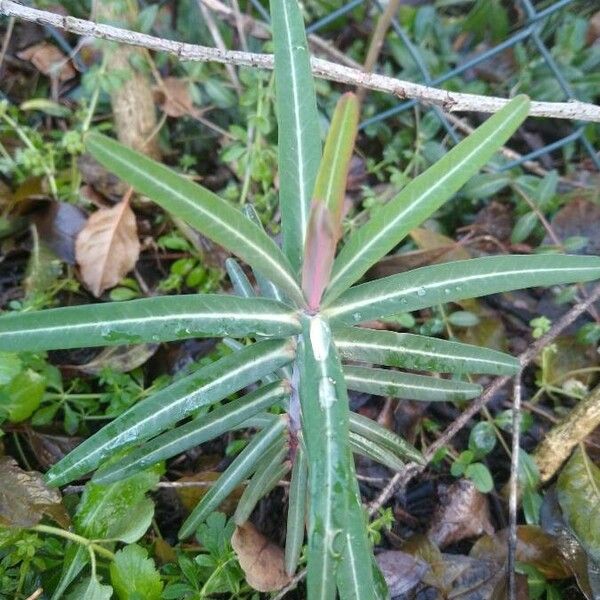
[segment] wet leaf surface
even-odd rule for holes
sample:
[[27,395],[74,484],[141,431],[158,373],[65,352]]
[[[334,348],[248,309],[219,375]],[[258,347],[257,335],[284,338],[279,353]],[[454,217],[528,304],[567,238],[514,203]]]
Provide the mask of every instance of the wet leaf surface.
[[[557,541],[554,537],[544,532],[541,528],[531,525],[520,525],[517,530],[517,560],[535,567],[549,579],[563,579],[571,576],[570,570],[565,567],[558,550]],[[504,562],[507,556],[508,538],[508,530],[504,529],[493,535],[485,535],[477,541],[471,550],[470,555],[475,558]]]
[[376,561],[384,577],[391,597],[406,593],[415,588],[420,582],[424,574],[429,568],[427,563],[404,552],[389,550],[380,553],[376,555]]
[[494,528],[491,522],[487,497],[476,489],[472,482],[464,478],[446,488],[440,488],[440,501],[432,522],[429,528],[428,535],[440,548],[467,538],[471,538],[485,533],[489,534],[493,533]]
[[584,548],[594,561],[600,562],[600,468],[593,464],[581,445],[575,451],[559,475],[557,483],[557,495],[559,503],[566,521],[581,543]]
[[245,573],[248,584],[255,589],[262,592],[277,591],[286,585],[292,578],[285,573],[284,554],[282,548],[265,538],[251,523],[247,522],[240,526],[237,526],[231,540],[232,546],[238,558],[241,567]]
[[61,526],[68,527],[70,521],[69,516],[62,504],[62,497],[58,490],[47,487],[43,480],[42,474],[35,471],[25,471],[20,468],[14,459],[3,455],[0,459],[0,525],[15,527],[30,527],[36,525],[44,515],[49,516]]

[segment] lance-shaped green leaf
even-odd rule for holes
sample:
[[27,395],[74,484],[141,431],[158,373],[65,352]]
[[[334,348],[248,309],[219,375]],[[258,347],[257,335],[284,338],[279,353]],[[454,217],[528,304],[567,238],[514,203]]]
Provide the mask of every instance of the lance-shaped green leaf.
[[[256,269],[252,269],[252,270],[260,291],[260,295],[283,302],[289,303],[289,301],[277,286],[266,276]],[[252,205],[246,204],[243,210],[246,217],[264,232],[263,225],[256,211]]]
[[510,102],[432,166],[412,181],[386,205],[381,207],[366,224],[352,234],[335,261],[330,284],[324,298],[324,305],[331,304],[340,294],[356,281],[377,261],[390,251],[414,228],[424,221],[449,199],[474,175],[486,164],[493,155],[509,138],[526,117],[529,109],[529,99],[524,96],[519,96]]
[[311,206],[311,211],[307,233],[302,274],[302,288],[310,311],[314,312],[318,310],[323,292],[328,282],[334,258],[337,241],[337,235],[334,230],[334,225],[329,208],[319,199],[315,199]]
[[344,359],[405,368],[407,369],[453,373],[487,373],[496,375],[513,374],[519,369],[518,360],[510,355],[497,351],[472,345],[438,339],[426,336],[388,331],[373,330],[360,327],[339,327],[334,330],[334,340],[339,353]]
[[136,449],[114,464],[102,469],[93,479],[99,483],[106,483],[122,479],[158,462],[172,457],[236,428],[255,415],[271,406],[288,395],[290,390],[288,382],[275,382],[267,385],[251,393],[217,408],[210,412],[151,440],[142,446]]
[[208,515],[216,509],[231,493],[240,483],[254,472],[262,456],[275,441],[283,435],[286,425],[284,418],[278,418],[273,423],[257,434],[243,451],[239,454],[197,505],[183,524],[179,532],[179,537],[183,539],[191,536]]
[[474,398],[480,394],[482,389],[479,385],[468,383],[400,372],[387,369],[376,369],[367,367],[345,366],[344,372],[348,389],[380,395],[396,397],[409,400],[426,401],[460,401]]
[[590,281],[600,278],[600,257],[590,256],[547,255],[511,255],[477,258],[424,267],[409,272],[391,276],[356,286],[346,292],[324,313],[336,324],[353,324],[402,312],[412,311],[449,302],[530,287]]
[[348,452],[353,474],[352,487],[348,491],[348,503],[347,526],[342,533],[343,539],[343,554],[337,574],[337,583],[340,599],[345,600],[380,600],[380,595],[374,578],[372,549],[371,544],[366,534],[367,528],[367,519],[360,500],[360,496],[354,470],[354,464],[349,447]]
[[250,265],[268,276],[285,290],[289,297],[299,304],[303,304],[303,298],[288,261],[274,242],[254,224],[245,219],[238,210],[210,191],[176,173],[167,167],[124,146],[112,139],[97,133],[91,133],[86,136],[86,148],[102,165],[168,211],[184,220],[207,237],[241,258]]
[[248,298],[256,296],[252,285],[248,279],[242,268],[236,260],[232,258],[228,258],[225,262],[225,267],[237,296]]
[[255,334],[264,336],[283,337],[300,332],[299,319],[290,308],[270,299],[258,298],[242,298],[224,295],[184,295],[150,298],[120,302],[86,305],[4,315],[0,319],[0,349],[12,351],[34,351],[151,342],[159,342],[209,336],[219,337],[226,336],[244,337]]
[[351,411],[349,420],[350,431],[359,435],[375,443],[379,446],[395,454],[401,458],[411,460],[421,464],[425,464],[424,458],[420,452],[405,440],[391,431],[382,427],[372,420]]
[[279,200],[282,220],[283,250],[297,272],[302,264],[302,256],[313,190],[321,156],[321,140],[315,90],[310,64],[310,59],[301,11],[297,0],[270,0],[273,34],[278,132],[278,159],[280,178]]
[[285,475],[289,471],[290,465],[289,461],[283,462],[289,450],[283,439],[276,441],[272,449],[270,449],[260,461],[257,468],[238,503],[234,516],[234,521],[237,525],[241,525],[247,521],[250,517],[259,500],[270,492]]
[[290,577],[295,573],[299,560],[304,539],[306,515],[307,487],[308,470],[305,450],[300,443],[297,449],[292,472],[289,491],[285,550],[285,566],[286,572]]
[[352,451],[362,455],[389,468],[394,471],[401,471],[405,463],[395,454],[387,449],[380,446],[374,442],[356,433],[350,432],[349,440]]
[[97,433],[86,440],[49,470],[46,477],[48,483],[55,486],[62,485],[96,468],[101,461],[119,448],[143,441],[170,427],[199,408],[214,403],[243,388],[292,360],[294,356],[293,343],[289,341],[269,340],[254,344],[216,361],[177,381],[152,396],[133,406]]
[[[349,409],[344,377],[328,324],[320,315],[303,319],[303,332],[300,340],[298,354],[303,435],[309,463],[309,542],[307,576],[307,589],[309,598],[329,599],[335,597],[336,573],[345,543],[345,532],[348,525],[347,513],[349,499],[358,494],[351,457],[348,451],[348,429]],[[368,562],[368,555],[362,558]]]
[[322,201],[329,210],[336,235],[336,241],[340,237],[342,214],[348,174],[357,133],[360,109],[360,104],[355,94],[349,92],[343,95],[338,102],[335,109],[327,136],[312,198]]

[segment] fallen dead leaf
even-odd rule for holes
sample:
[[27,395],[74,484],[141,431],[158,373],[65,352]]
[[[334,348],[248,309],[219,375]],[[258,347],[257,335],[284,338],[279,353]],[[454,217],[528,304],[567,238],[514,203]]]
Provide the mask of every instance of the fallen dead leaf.
[[291,577],[286,574],[284,563],[284,553],[281,548],[266,538],[250,523],[247,522],[241,526],[237,526],[231,540],[232,546],[238,558],[240,565],[246,576],[247,581],[250,586],[260,592],[267,592],[280,590],[291,581]]
[[62,82],[67,81],[76,76],[76,72],[69,59],[55,46],[45,41],[33,45],[18,53],[18,58],[29,61],[35,66],[38,71],[47,76],[56,77]]
[[194,105],[190,90],[190,81],[174,77],[168,77],[163,80],[163,85],[155,87],[153,91],[155,100],[165,114],[171,117],[180,117],[188,115],[197,116],[200,112],[198,108]]
[[[555,233],[561,241],[576,237],[586,238],[586,242],[582,248],[577,250],[576,254],[585,254],[596,255],[600,254],[600,205],[583,198],[576,198],[565,205],[557,212],[551,221],[551,225]],[[547,235],[542,243],[552,245],[554,241]]]
[[429,568],[426,562],[409,554],[399,551],[390,550],[382,552],[376,555],[376,561],[384,577],[390,593],[392,597],[407,593],[419,584],[424,574]]
[[158,348],[158,344],[141,344],[130,346],[114,346],[105,348],[89,362],[79,365],[61,365],[61,370],[76,373],[83,373],[89,375],[98,375],[103,369],[108,368],[114,371],[125,373],[137,368],[147,362],[156,352]]
[[[535,567],[548,579],[563,579],[571,576],[570,570],[565,567],[560,555],[556,538],[546,533],[539,527],[531,525],[522,525],[517,527],[517,560]],[[507,556],[508,540],[508,529],[504,529],[496,534],[484,536],[477,541],[471,550],[470,555],[475,558],[503,562]]]
[[47,487],[43,480],[42,474],[35,471],[25,471],[21,469],[15,460],[7,456],[1,456],[0,461],[0,525],[16,527],[31,527],[35,525],[42,519],[43,515],[48,515],[64,528],[69,527],[70,519],[68,514],[62,503],[61,493],[57,490]]
[[140,250],[140,243],[138,239],[135,216],[126,199],[113,207],[100,209],[90,216],[85,226],[78,235],[76,242],[76,258],[81,270],[81,276],[85,284],[96,297],[100,296],[105,290],[118,284],[121,279],[133,268],[139,256]]
[[461,540],[478,536],[484,533],[492,534],[494,530],[490,520],[490,515],[487,497],[476,489],[472,482],[465,479],[461,479],[450,486],[440,488],[440,502],[429,529],[428,535],[440,548]]

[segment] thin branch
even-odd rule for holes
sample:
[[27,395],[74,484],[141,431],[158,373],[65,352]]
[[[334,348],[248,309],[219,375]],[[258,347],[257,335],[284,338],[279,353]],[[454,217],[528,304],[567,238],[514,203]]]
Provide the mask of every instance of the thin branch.
[[[142,47],[175,55],[181,60],[223,63],[272,70],[274,66],[273,56],[269,54],[259,54],[226,50],[178,42],[72,17],[26,7],[10,0],[0,0],[0,14],[38,23],[78,34]],[[495,113],[507,104],[508,100],[504,98],[451,92],[377,74],[369,73],[313,57],[312,69],[314,76],[353,86],[358,86],[392,94],[402,99],[411,98],[427,104],[437,105],[448,111],[475,111],[483,113]],[[579,101],[565,102],[535,102],[531,103],[530,116],[600,122],[600,107]]]
[[507,565],[508,575],[508,590],[509,600],[516,600],[517,595],[516,590],[516,578],[515,567],[517,547],[517,524],[518,490],[519,461],[520,447],[521,417],[522,385],[522,370],[515,376],[514,387],[513,402],[511,471],[509,487],[509,524],[508,557]]
[[[472,418],[506,385],[511,381],[512,376],[503,376],[494,379],[485,389],[481,396],[476,400],[456,419],[450,424],[442,434],[424,453],[425,465],[420,465],[413,463],[408,463],[403,471],[396,474],[369,507],[369,514],[372,515],[391,498],[396,491],[405,486],[416,476],[425,470],[426,466],[440,449],[447,445],[454,436],[467,425]],[[548,333],[539,339],[518,357],[521,370],[528,366],[544,348],[550,344],[568,327],[573,323],[595,303],[600,300],[600,285],[597,285],[583,302],[577,304],[557,321],[551,328]]]

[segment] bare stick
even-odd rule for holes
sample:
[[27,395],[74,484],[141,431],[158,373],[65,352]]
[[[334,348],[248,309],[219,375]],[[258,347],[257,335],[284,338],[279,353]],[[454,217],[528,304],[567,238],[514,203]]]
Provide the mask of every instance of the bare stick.
[[[502,376],[494,379],[485,389],[481,396],[476,400],[456,419],[451,423],[437,440],[431,444],[424,454],[425,462],[429,463],[435,455],[437,451],[449,443],[452,438],[506,385],[511,381],[512,376]],[[518,357],[521,369],[530,364],[539,353],[592,306],[596,302],[600,300],[600,285],[597,285],[583,302],[577,304],[554,324],[546,335],[540,338]],[[370,504],[369,515],[375,514],[379,508],[389,500],[398,489],[405,486],[417,475],[424,471],[427,466],[413,463],[408,463],[403,471],[396,474],[375,500]]]
[[521,415],[522,385],[522,374],[521,369],[515,377],[513,400],[511,472],[509,487],[509,524],[508,557],[507,565],[508,575],[508,590],[509,600],[516,600],[516,579],[515,566],[517,546],[517,517],[518,495],[518,480],[520,445]]
[[[274,66],[273,55],[226,50],[178,42],[72,17],[26,7],[10,0],[0,0],[0,14],[55,27],[69,32],[138,46],[175,55],[182,60],[212,62],[272,70]],[[320,59],[312,58],[312,72],[318,77],[353,86],[358,86],[392,94],[402,99],[411,98],[427,104],[437,105],[448,111],[475,111],[483,113],[495,113],[510,101],[504,98],[452,92],[372,73],[365,73],[359,70]],[[577,101],[567,102],[535,102],[531,103],[530,116],[600,122],[600,106]]]

